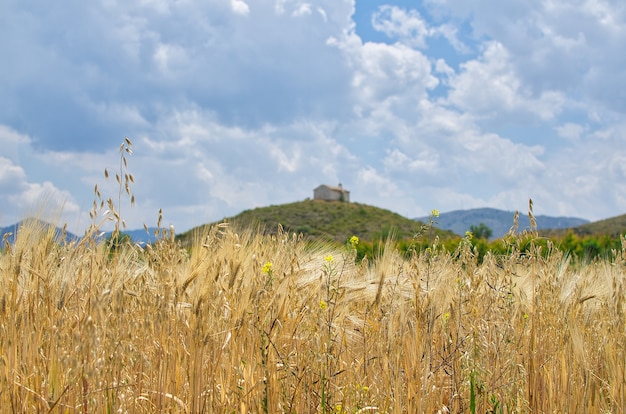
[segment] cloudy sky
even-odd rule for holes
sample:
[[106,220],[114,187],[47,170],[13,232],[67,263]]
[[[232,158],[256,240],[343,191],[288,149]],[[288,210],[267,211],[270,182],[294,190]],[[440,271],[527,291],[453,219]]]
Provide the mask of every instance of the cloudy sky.
[[424,215],[434,208],[444,211],[482,207],[527,211],[528,198],[533,198],[536,214],[575,216],[593,220],[626,214],[626,4],[623,0],[424,0],[420,1],[288,0],[68,0],[62,4],[41,0],[0,0],[0,209],[0,225],[7,226],[30,212],[44,199],[50,212],[63,206],[61,220],[78,233],[87,226],[96,183],[104,196],[118,197],[116,186],[104,181],[103,169],[119,170],[119,146],[127,135],[135,145],[127,165],[134,178],[135,207],[121,206],[129,228],[155,225],[159,208],[164,210],[164,223],[181,231],[256,207],[305,200],[317,185],[342,183],[351,193],[351,200],[386,208],[411,218]]

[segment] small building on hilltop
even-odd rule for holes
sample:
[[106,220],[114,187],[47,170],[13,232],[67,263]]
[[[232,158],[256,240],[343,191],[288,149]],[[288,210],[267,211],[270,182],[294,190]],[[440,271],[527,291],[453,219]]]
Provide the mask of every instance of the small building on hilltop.
[[313,190],[314,194],[314,200],[339,201],[346,202],[350,201],[349,197],[350,193],[349,191],[343,188],[341,182],[336,186],[321,185]]

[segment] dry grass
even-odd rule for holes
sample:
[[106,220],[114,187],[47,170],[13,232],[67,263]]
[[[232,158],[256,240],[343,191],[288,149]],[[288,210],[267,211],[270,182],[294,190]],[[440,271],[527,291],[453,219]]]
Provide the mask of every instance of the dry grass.
[[547,255],[517,253],[514,244],[508,257],[487,257],[479,265],[467,243],[453,254],[433,249],[408,259],[401,258],[390,245],[382,256],[368,263],[354,264],[354,251],[307,243],[283,232],[270,238],[251,232],[238,232],[223,224],[198,237],[191,251],[182,250],[168,233],[153,247],[126,246],[112,255],[105,244],[88,241],[66,245],[55,243],[53,232],[34,226],[22,228],[14,244],[0,254],[0,407],[11,412],[167,412],[178,413],[225,412],[313,412],[455,412],[625,412],[626,393],[624,250],[612,261],[573,267],[557,250]]
[[2,412],[260,413],[364,413],[368,412],[445,413],[567,413],[624,412],[626,405],[625,305],[626,239],[612,260],[573,265],[559,251],[541,252],[538,247],[520,252],[529,235],[512,240],[508,255],[478,260],[467,239],[456,252],[441,251],[436,242],[427,250],[404,259],[389,244],[376,260],[355,264],[355,249],[307,242],[282,231],[270,237],[248,230],[238,231],[226,225],[215,226],[198,235],[190,249],[182,249],[171,232],[162,231],[158,242],[146,248],[125,244],[114,235],[110,243],[93,238],[105,221],[114,221],[116,232],[125,226],[120,211],[122,196],[134,201],[126,158],[132,152],[129,138],[120,147],[117,200],[103,200],[96,185],[90,236],[70,244],[57,244],[54,229],[34,220],[19,230],[14,245],[6,245],[0,256],[0,405]]

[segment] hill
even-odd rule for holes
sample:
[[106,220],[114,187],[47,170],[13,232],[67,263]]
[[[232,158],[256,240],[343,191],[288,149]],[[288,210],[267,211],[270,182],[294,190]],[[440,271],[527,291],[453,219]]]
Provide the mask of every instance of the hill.
[[618,216],[584,224],[572,228],[562,229],[552,229],[542,232],[543,235],[557,237],[565,234],[570,231],[579,236],[602,236],[617,237],[626,234],[626,214]]
[[[317,238],[337,241],[342,243],[354,235],[364,240],[376,240],[386,236],[393,230],[397,239],[407,239],[413,237],[420,229],[423,223],[404,217],[391,211],[359,203],[333,202],[309,199],[304,201],[247,210],[233,217],[223,219],[225,221],[244,228],[255,228],[259,227],[267,233],[276,232],[279,224],[286,230]],[[198,231],[203,231],[209,224],[192,229],[178,236],[181,240],[185,240]],[[444,239],[456,237],[452,232],[436,230],[440,237]]]
[[626,233],[626,214],[614,217],[578,226],[574,231],[581,235],[597,235],[601,234],[615,236]]
[[[492,208],[476,208],[478,209],[459,210],[443,213],[436,219],[438,228],[450,230],[459,235],[463,235],[473,225],[486,224],[493,232],[493,238],[500,238],[507,234],[510,229],[513,225],[513,220],[515,212],[500,210]],[[537,222],[537,229],[559,229],[575,227],[588,223],[588,220],[579,218],[563,217],[556,217],[541,215],[535,217]],[[528,215],[520,212],[519,221],[519,231],[530,228],[530,223]],[[427,220],[427,218],[416,218],[421,221]]]
[[[21,227],[27,224],[32,227],[37,227],[47,231],[50,228],[55,227],[54,229],[55,239],[59,241],[63,239],[63,230],[47,222],[33,218],[29,218],[8,226],[0,228],[0,241],[6,241],[10,244],[13,244],[17,233]],[[70,242],[79,238],[75,235],[66,231],[65,234],[65,241]]]

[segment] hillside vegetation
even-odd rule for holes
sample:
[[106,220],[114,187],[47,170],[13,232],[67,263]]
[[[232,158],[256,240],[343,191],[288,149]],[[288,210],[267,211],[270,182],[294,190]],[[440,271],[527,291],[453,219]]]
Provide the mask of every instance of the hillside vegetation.
[[578,236],[615,237],[619,238],[620,235],[626,235],[626,214],[622,215],[585,224],[576,227],[565,229],[552,229],[544,231],[541,233],[547,236],[562,236],[570,232]]
[[[398,240],[410,239],[418,233],[424,224],[404,217],[391,211],[359,203],[334,202],[318,200],[307,200],[298,202],[258,208],[244,211],[236,216],[222,220],[239,228],[260,229],[267,234],[277,233],[279,223],[285,231],[343,243],[351,237],[356,236],[363,240],[373,241],[386,238],[390,233],[394,233],[394,238]],[[206,226],[202,226],[179,235],[182,241],[189,240],[192,234],[206,230]],[[450,231],[436,230],[435,234],[444,239],[459,238]]]
[[[357,248],[357,259],[372,258],[381,252],[389,235],[393,237],[395,248],[405,255],[412,250],[425,250],[436,238],[442,247],[453,253],[458,248],[463,239],[450,230],[439,229],[440,221],[452,220],[451,213],[445,213],[438,216],[428,218],[431,222],[426,233],[426,223],[409,219],[387,210],[359,203],[332,202],[317,200],[306,200],[287,204],[264,207],[244,211],[236,216],[222,220],[241,230],[262,231],[265,235],[274,234],[281,229],[286,232],[303,236],[308,240],[333,241],[343,245],[351,236],[357,236],[362,241]],[[610,258],[615,250],[621,249],[622,243],[621,235],[626,234],[626,215],[614,218],[567,229],[532,230],[543,237],[537,241],[547,251],[548,243],[552,243],[564,252],[580,260],[591,260],[597,257]],[[507,254],[509,248],[507,242],[508,236],[487,240],[473,237],[470,241],[480,261],[489,252],[497,256]],[[199,239],[193,236],[201,234],[219,223],[212,223],[191,230],[178,236],[184,246],[189,246]],[[516,232],[520,234],[529,232],[530,222],[528,215],[520,215]],[[552,223],[558,223],[565,218],[552,218]],[[512,216],[509,228],[515,225]],[[484,212],[490,209],[479,209]]]

